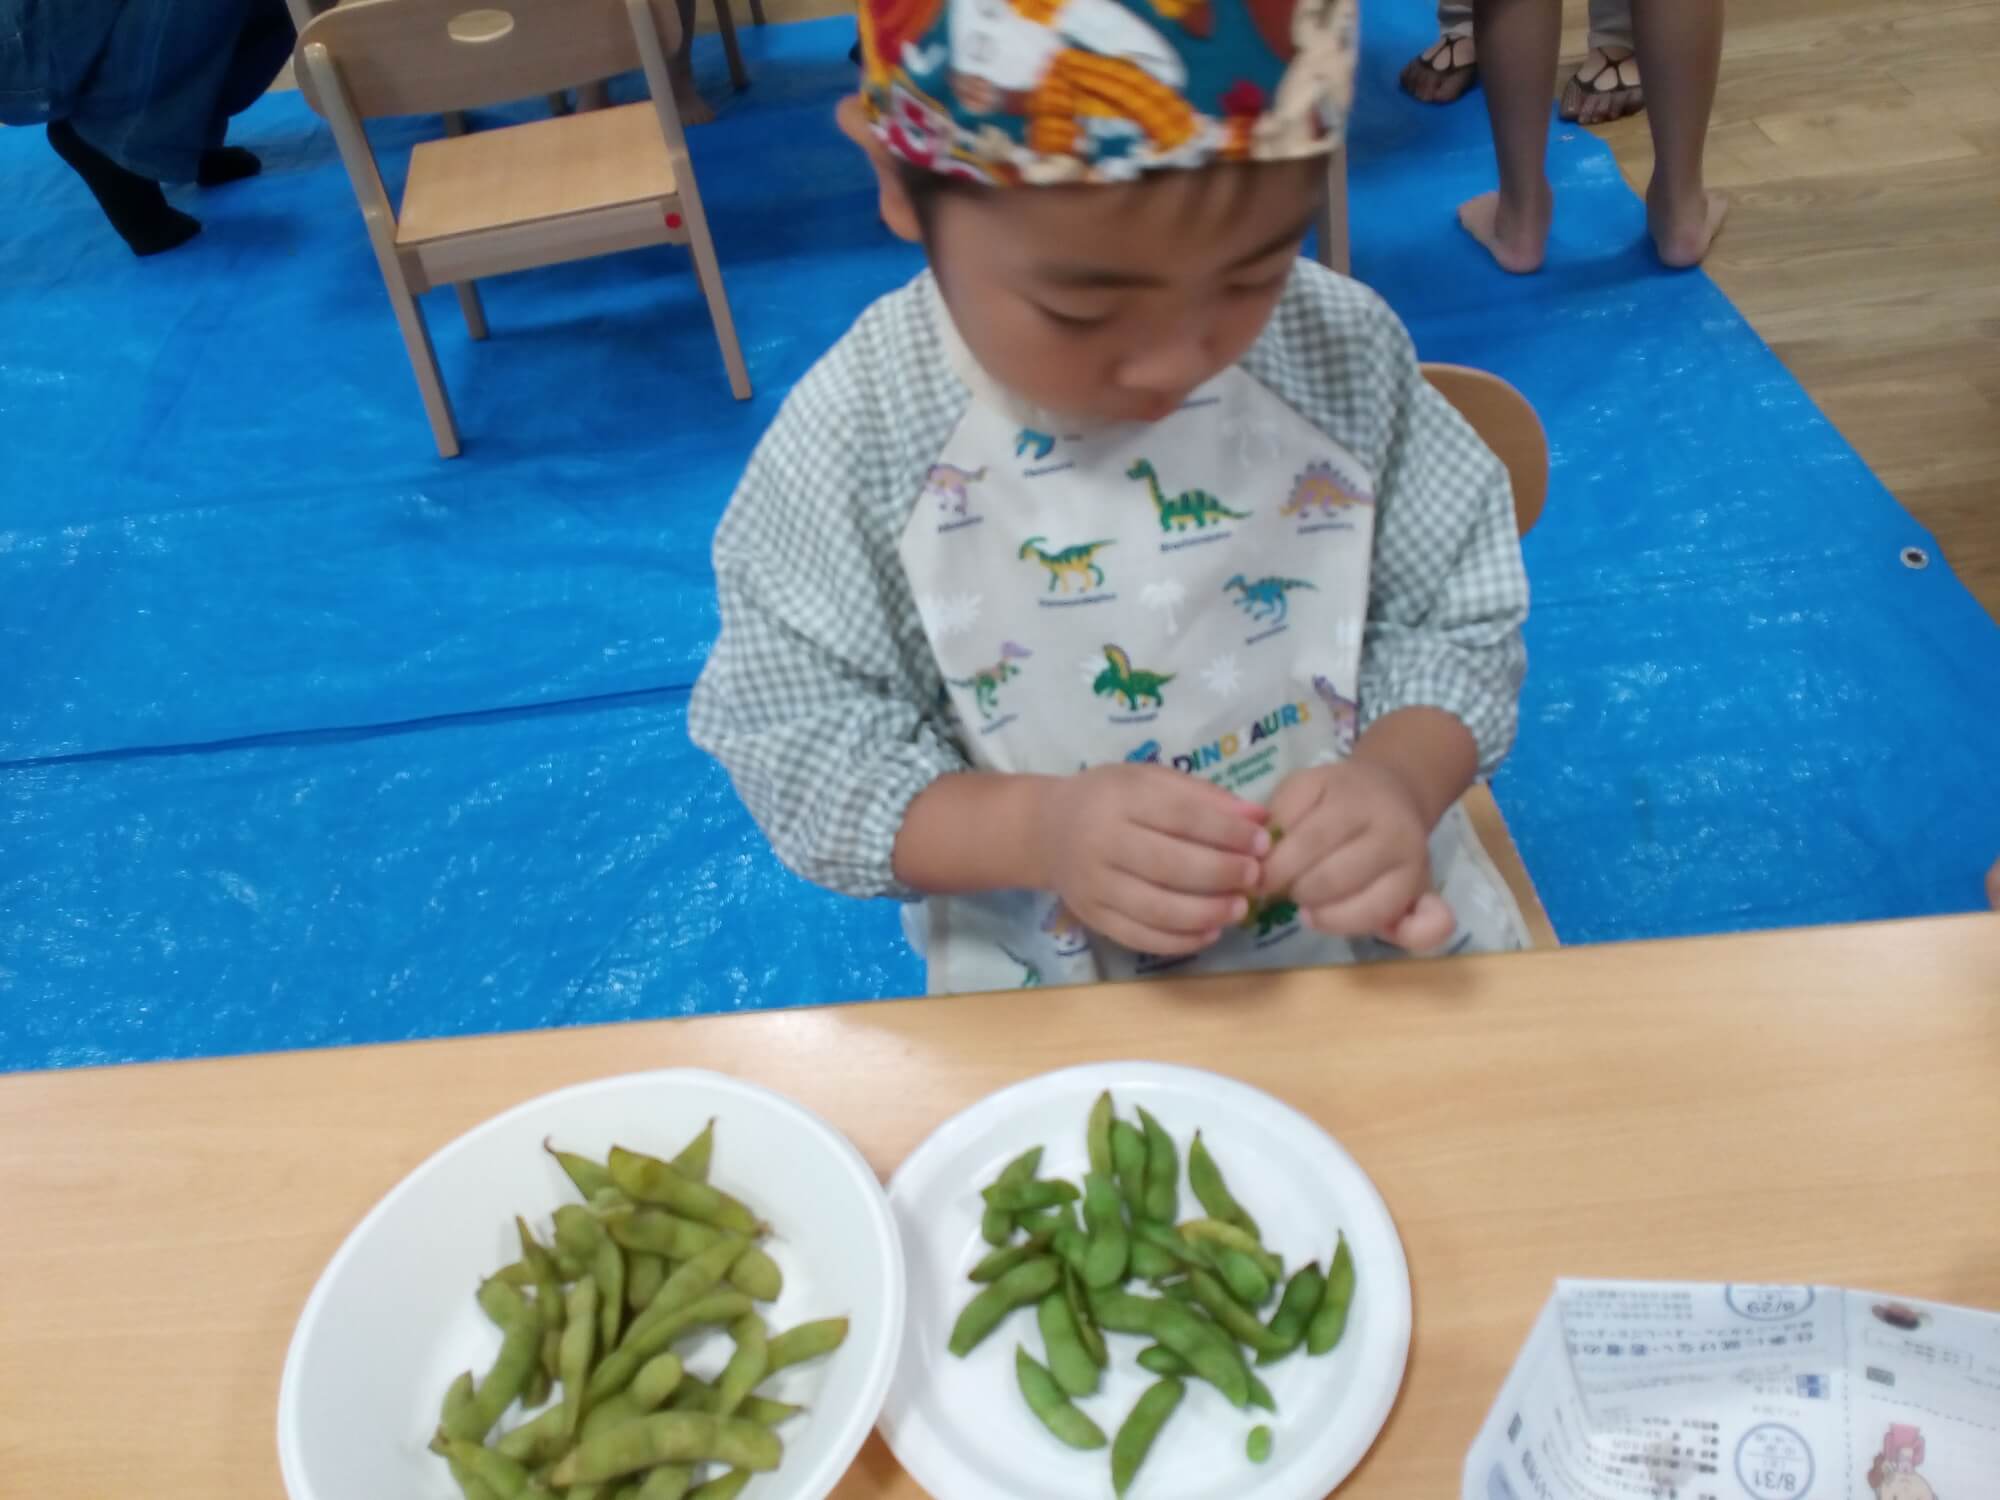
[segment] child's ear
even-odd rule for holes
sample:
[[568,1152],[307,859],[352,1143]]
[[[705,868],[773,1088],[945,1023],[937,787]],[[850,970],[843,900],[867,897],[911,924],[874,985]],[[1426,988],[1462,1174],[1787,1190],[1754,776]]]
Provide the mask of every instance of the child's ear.
[[911,243],[921,243],[921,231],[917,215],[896,162],[870,127],[861,98],[851,94],[838,105],[836,115],[840,128],[867,156],[877,175],[881,217],[892,233]]

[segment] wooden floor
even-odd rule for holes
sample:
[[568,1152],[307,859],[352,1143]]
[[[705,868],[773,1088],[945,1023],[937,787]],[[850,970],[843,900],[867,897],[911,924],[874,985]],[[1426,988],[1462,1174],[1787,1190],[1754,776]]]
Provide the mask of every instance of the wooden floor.
[[[1900,501],[1932,532],[1968,588],[2000,620],[2000,0],[1731,0],[1719,97],[1708,151],[1709,179],[1734,199],[1733,213],[1708,263],[1708,271]],[[1642,189],[1651,167],[1651,144],[1643,116],[1602,129],[1631,182]],[[1570,0],[1567,55],[1582,54],[1583,4]]]

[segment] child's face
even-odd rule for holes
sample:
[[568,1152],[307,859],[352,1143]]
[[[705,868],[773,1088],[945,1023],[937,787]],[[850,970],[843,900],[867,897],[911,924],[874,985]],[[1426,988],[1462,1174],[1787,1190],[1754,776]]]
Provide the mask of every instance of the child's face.
[[1324,162],[1307,161],[1162,172],[1131,184],[941,192],[933,203],[927,252],[957,329],[984,371],[1016,395],[1059,416],[1098,421],[1157,421],[1176,409],[1194,389],[1238,360],[1258,338],[1277,303],[1324,191]]

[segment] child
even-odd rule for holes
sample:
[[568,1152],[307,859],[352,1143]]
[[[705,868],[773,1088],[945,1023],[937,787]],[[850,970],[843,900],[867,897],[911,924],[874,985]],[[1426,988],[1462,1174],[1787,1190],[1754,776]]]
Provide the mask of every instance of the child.
[[723,629],[690,706],[693,737],[721,760],[782,859],[808,878],[852,895],[901,897],[934,993],[1200,969],[1329,963],[1411,949],[1521,946],[1521,920],[1455,806],[1476,775],[1499,763],[1515,731],[1527,594],[1505,470],[1420,376],[1407,333],[1371,293],[1298,258],[1349,103],[1354,52],[1352,0],[868,0],[863,11],[865,94],[842,113],[877,167],[884,219],[926,249],[931,272],[879,302],[797,387],[752,460],[714,544]]

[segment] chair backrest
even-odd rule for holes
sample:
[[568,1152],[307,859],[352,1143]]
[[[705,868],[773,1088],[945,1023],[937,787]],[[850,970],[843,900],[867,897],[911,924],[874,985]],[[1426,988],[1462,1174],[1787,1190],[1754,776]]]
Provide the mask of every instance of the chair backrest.
[[1511,479],[1519,534],[1526,536],[1539,518],[1548,495],[1549,453],[1545,431],[1531,404],[1515,387],[1494,374],[1457,365],[1425,363],[1421,370],[1431,385],[1452,405],[1502,461]]
[[[321,44],[331,57],[356,115],[362,120],[391,115],[441,114],[542,95],[641,67],[643,58],[636,28],[650,15],[663,54],[671,57],[680,45],[681,25],[673,0],[390,0],[352,0],[319,14],[300,36],[299,51]],[[300,67],[297,77],[310,105],[323,116],[329,113],[312,68]]]

